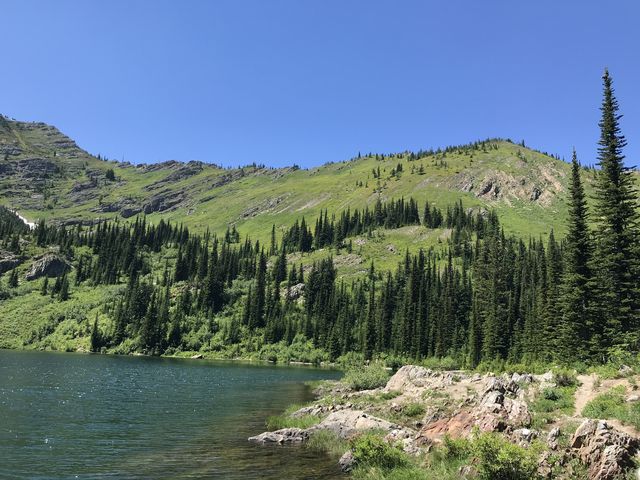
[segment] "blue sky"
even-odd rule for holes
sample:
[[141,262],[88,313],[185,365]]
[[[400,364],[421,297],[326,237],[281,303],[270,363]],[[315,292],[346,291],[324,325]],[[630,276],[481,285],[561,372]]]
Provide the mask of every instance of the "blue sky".
[[44,121],[57,126],[90,152],[135,162],[197,159],[231,166],[256,162],[276,166],[294,164],[309,166],[349,158],[360,152],[390,152],[458,144],[493,136],[507,137],[568,158],[574,145],[584,164],[595,161],[602,68],[610,68],[624,117],[621,125],[629,143],[626,152],[630,164],[640,163],[640,31],[637,27],[640,5],[638,1],[491,1],[251,0],[171,1],[111,0],[107,2],[3,0],[0,112],[16,119]]

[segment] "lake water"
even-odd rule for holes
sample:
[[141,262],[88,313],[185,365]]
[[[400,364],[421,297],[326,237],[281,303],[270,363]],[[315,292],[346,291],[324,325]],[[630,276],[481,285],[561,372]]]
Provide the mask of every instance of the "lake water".
[[247,437],[265,431],[264,421],[270,415],[280,413],[290,404],[310,400],[310,393],[303,381],[340,377],[336,371],[299,367],[256,366],[239,363],[138,357],[128,357],[0,350],[0,479],[100,479],[104,478],[131,479],[331,479],[341,477],[335,460],[313,453],[301,447],[260,446],[247,442]]

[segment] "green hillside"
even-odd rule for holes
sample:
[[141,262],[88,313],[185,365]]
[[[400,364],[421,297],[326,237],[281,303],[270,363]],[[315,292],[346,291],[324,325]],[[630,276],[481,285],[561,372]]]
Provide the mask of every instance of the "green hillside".
[[[312,223],[325,208],[330,214],[374,204],[377,199],[412,197],[422,204],[426,199],[442,209],[461,198],[465,207],[497,211],[506,231],[527,237],[548,234],[552,227],[562,235],[566,209],[565,200],[569,165],[560,160],[504,140],[488,141],[438,152],[374,155],[333,163],[307,170],[294,167],[274,169],[253,165],[238,169],[226,169],[200,162],[183,163],[175,161],[149,165],[140,165],[104,160],[89,154],[54,127],[41,123],[27,123],[0,118],[0,204],[16,210],[30,220],[44,219],[62,223],[90,222],[100,219],[132,217],[144,212],[152,222],[164,219],[182,223],[201,233],[206,229],[222,232],[234,224],[241,233],[257,239],[267,239],[273,224],[280,230],[303,216]],[[415,231],[397,233],[397,235],[415,237]],[[115,175],[112,181],[106,177],[110,168]]]

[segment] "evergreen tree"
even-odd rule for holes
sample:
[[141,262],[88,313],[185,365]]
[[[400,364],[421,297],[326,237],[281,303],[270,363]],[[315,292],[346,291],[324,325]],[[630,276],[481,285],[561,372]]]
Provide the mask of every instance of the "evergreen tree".
[[102,346],[102,336],[98,326],[98,314],[96,313],[91,333],[90,340],[90,348],[91,352],[98,352]]
[[18,286],[18,273],[16,268],[13,268],[10,273],[8,280],[8,286],[11,288],[17,288]]
[[586,359],[589,354],[587,350],[591,339],[589,310],[591,275],[590,265],[592,253],[592,246],[588,226],[588,215],[586,198],[580,174],[580,166],[574,149],[572,161],[571,181],[569,187],[569,210],[568,231],[565,241],[564,252],[565,260],[564,275],[562,285],[562,319],[559,331],[558,354],[560,359],[566,362],[577,359]]
[[624,165],[623,149],[627,143],[621,132],[619,123],[621,116],[618,112],[619,108],[614,92],[609,72],[605,70],[603,77],[603,99],[601,109],[602,115],[599,125],[601,131],[598,152],[598,162],[600,167],[595,188],[596,205],[597,237],[595,261],[597,313],[600,323],[595,326],[596,332],[601,338],[600,353],[605,354],[607,348],[616,346],[637,347],[638,339],[638,302],[640,298],[638,286],[638,268],[634,248],[639,239],[638,228],[637,197],[631,170]]

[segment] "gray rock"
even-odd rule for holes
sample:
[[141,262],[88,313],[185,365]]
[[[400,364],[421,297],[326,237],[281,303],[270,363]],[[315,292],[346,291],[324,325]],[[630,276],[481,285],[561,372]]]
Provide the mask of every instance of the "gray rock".
[[624,364],[620,366],[619,370],[619,374],[623,376],[627,376],[633,374],[633,369],[629,366]]
[[342,471],[346,473],[351,471],[354,467],[356,462],[352,452],[349,450],[342,455],[338,462],[340,467]]
[[21,264],[23,260],[19,257],[11,253],[7,252],[0,252],[0,275],[6,272],[11,270]]
[[627,469],[634,465],[633,458],[636,454],[640,445],[638,439],[612,428],[604,421],[587,419],[577,428],[571,440],[570,445],[582,462],[589,468],[589,480],[611,480],[621,477]]
[[34,280],[44,276],[51,277],[55,277],[60,276],[67,272],[71,269],[71,265],[62,256],[55,254],[47,254],[34,262],[25,276],[26,280]]
[[308,431],[297,428],[286,428],[271,432],[265,432],[259,435],[251,437],[248,440],[252,442],[265,444],[272,443],[278,444],[301,443],[306,441],[309,437]]

